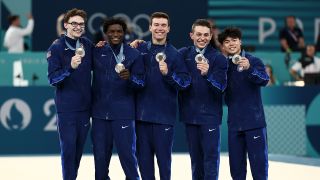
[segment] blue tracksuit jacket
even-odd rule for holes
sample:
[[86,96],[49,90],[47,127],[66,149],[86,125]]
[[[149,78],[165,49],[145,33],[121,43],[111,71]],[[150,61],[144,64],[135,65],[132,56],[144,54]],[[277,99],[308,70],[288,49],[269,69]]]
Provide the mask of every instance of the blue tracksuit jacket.
[[[101,48],[96,48],[94,52],[93,79],[93,95],[92,116],[95,118],[110,120],[115,120],[119,119],[126,120],[135,120],[135,110],[134,89],[140,88],[144,87],[144,66],[142,58],[139,51],[125,44],[123,52],[126,59],[122,63],[130,72],[130,80],[125,80],[121,79],[119,75],[115,70],[116,63],[117,63],[111,48],[108,44]],[[115,54],[118,54],[120,49],[121,44],[117,47],[114,47]]]
[[258,58],[251,55],[247,53],[243,53],[250,63],[250,68],[242,72],[237,72],[237,65],[232,63],[231,59],[229,59],[228,81],[225,98],[228,109],[228,124],[229,130],[234,131],[242,131],[252,129],[265,127],[266,124],[261,96],[260,87],[262,86],[266,86],[269,80],[269,78],[265,70],[265,67],[262,61]]
[[[188,75],[186,67],[184,63],[181,55],[171,44],[161,45],[154,45],[150,42],[146,42],[139,45],[138,50],[142,53],[144,61],[146,72],[146,86],[141,92],[137,94],[137,120],[161,124],[166,124],[173,125],[175,121],[177,113],[177,94],[178,90],[187,88],[190,84],[190,76]],[[161,73],[159,69],[159,64],[156,60],[155,57],[158,52],[164,52],[166,55],[166,62],[168,66],[168,74],[164,76]]]
[[187,90],[179,92],[179,96],[180,118],[182,122],[192,124],[209,124],[220,125],[222,117],[222,94],[226,87],[227,81],[227,68],[228,64],[226,58],[224,56],[211,46],[208,46],[205,51],[204,56],[208,59],[209,63],[209,70],[207,76],[202,76],[200,72],[197,68],[197,64],[195,61],[195,56],[198,54],[194,46],[189,46],[191,47],[186,47],[179,50],[183,56],[187,67],[189,71],[192,78],[192,84]]
[[56,88],[55,97],[55,101],[57,112],[69,112],[89,110],[91,105],[91,88],[92,50],[94,47],[91,42],[91,41],[85,38],[81,37],[79,39],[80,44],[82,45],[85,51],[85,55],[82,59],[81,63],[77,69],[72,69],[71,64],[71,58],[75,55],[75,51],[71,49],[67,46],[65,41],[67,41],[72,47],[76,47],[76,42],[77,41],[65,36],[63,36],[58,39],[49,47],[47,55],[48,67],[48,77],[50,85],[55,86]]

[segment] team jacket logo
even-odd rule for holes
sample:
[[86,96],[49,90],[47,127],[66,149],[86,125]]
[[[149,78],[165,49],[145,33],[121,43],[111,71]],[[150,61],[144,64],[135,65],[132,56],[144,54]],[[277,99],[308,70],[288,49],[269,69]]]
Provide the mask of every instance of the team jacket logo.
[[29,124],[31,120],[31,112],[30,108],[27,104],[27,103],[20,99],[17,99],[13,98],[15,99],[10,99],[4,102],[1,108],[0,113],[0,119],[2,126],[8,130],[24,130]]

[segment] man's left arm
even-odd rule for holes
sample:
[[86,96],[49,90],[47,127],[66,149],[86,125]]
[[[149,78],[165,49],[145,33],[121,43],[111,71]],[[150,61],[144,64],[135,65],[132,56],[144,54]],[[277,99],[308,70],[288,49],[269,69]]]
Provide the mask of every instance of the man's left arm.
[[261,86],[265,86],[267,85],[269,81],[269,77],[267,73],[266,72],[265,67],[261,60],[259,58],[253,57],[248,57],[252,59],[249,61],[246,57],[244,58],[248,60],[248,64],[249,65],[243,66],[245,71],[248,75],[248,79],[253,83]]
[[140,53],[135,59],[133,63],[129,73],[130,73],[129,78],[130,82],[130,86],[135,89],[140,89],[144,87],[145,87],[145,69],[143,59],[143,57]]
[[228,63],[226,57],[221,54],[220,54],[215,57],[214,61],[212,61],[208,64],[210,65],[209,68],[208,74],[204,76],[208,82],[210,87],[211,87],[216,91],[220,93],[221,93],[226,89],[227,83],[227,77]]
[[25,36],[31,34],[33,32],[34,24],[34,20],[32,16],[30,14],[27,25],[25,28],[17,29],[17,32],[15,32],[21,36]]
[[171,64],[171,66],[168,65],[168,70],[166,74],[163,74],[164,80],[169,84],[174,87],[178,90],[182,90],[187,88],[190,86],[191,82],[191,78],[187,70],[185,63],[181,54],[179,53],[177,53],[175,57],[175,58]]

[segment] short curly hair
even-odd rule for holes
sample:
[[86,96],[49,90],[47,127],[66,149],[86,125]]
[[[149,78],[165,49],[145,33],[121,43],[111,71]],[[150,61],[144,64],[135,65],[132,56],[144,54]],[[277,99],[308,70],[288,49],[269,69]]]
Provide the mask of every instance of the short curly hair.
[[64,23],[68,23],[68,22],[70,18],[75,16],[79,16],[83,18],[86,23],[87,19],[87,13],[83,10],[75,8],[74,8],[70,10],[68,10],[65,14],[64,19]]
[[126,32],[127,30],[127,26],[126,22],[122,19],[120,18],[116,18],[112,17],[107,19],[106,19],[103,24],[103,31],[105,34],[108,30],[108,29],[111,25],[118,24],[121,26],[122,26],[123,31]]
[[242,33],[240,29],[236,27],[229,27],[225,29],[224,28],[223,32],[221,32],[218,36],[218,40],[222,45],[223,43],[223,41],[229,37],[233,38],[237,38],[241,39],[242,37]]

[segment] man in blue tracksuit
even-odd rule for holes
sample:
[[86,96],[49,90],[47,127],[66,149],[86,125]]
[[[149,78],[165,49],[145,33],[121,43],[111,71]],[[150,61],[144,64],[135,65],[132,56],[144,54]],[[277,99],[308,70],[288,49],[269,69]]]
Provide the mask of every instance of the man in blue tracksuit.
[[92,51],[93,45],[88,39],[81,37],[84,32],[86,17],[86,12],[82,10],[72,9],[65,14],[64,19],[64,26],[66,30],[66,35],[64,35],[55,41],[49,48],[47,54],[49,84],[56,87],[55,96],[55,101],[57,113],[57,123],[60,143],[62,164],[63,178],[65,180],[75,180],[76,178],[85,142],[90,125],[91,86],[91,71]]
[[[152,34],[152,41],[150,41],[139,44],[138,50],[143,54],[146,72],[146,86],[141,92],[137,94],[137,121],[136,125],[137,141],[137,156],[142,179],[147,180],[154,180],[154,155],[156,155],[161,180],[169,180],[171,176],[171,155],[173,143],[174,127],[173,128],[176,117],[177,109],[177,90],[187,88],[190,84],[190,76],[189,76],[181,55],[172,45],[168,43],[166,38],[170,29],[169,22],[169,17],[166,13],[160,12],[154,12],[151,16],[149,28]],[[159,53],[163,53],[166,57],[159,57]]]
[[[231,27],[225,29],[218,37],[219,41],[222,45],[222,50],[229,60],[228,81],[225,98],[228,109],[228,144],[230,168],[231,175],[234,180],[246,180],[246,167],[247,155],[248,153],[252,175],[254,180],[264,180],[268,179],[268,159],[267,136],[266,124],[260,90],[261,86],[266,86],[269,80],[269,78],[265,70],[265,66],[260,59],[249,54],[241,50],[241,42],[242,32],[237,28]],[[236,55],[241,55],[238,62],[231,60],[237,60]]]
[[[121,165],[128,180],[138,180],[139,176],[137,168],[136,149],[135,118],[135,109],[134,90],[144,87],[144,65],[140,52],[124,43],[124,37],[127,27],[124,20],[111,18],[105,21],[103,26],[104,32],[108,40],[108,44],[101,48],[96,48],[94,52],[93,79],[93,98],[92,115],[93,119],[92,124],[92,136],[95,167],[95,180],[101,180],[110,179],[108,175],[111,156],[112,156],[113,142],[115,142]],[[117,69],[122,65],[123,69]]]
[[[210,22],[204,19],[198,19],[193,23],[190,35],[191,39],[193,40],[194,46],[192,46],[180,49],[192,78],[192,84],[188,89],[179,93],[179,97],[180,117],[181,121],[185,123],[186,129],[186,133],[191,160],[192,174],[192,180],[217,180],[219,172],[220,150],[220,128],[222,117],[222,94],[226,87],[227,79],[227,62],[226,58],[209,44],[212,37]],[[196,56],[198,57],[203,54],[202,61],[196,61]]]

